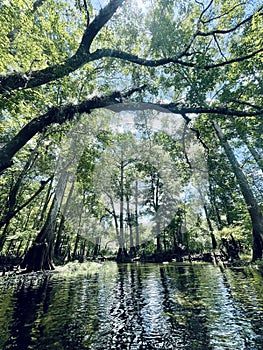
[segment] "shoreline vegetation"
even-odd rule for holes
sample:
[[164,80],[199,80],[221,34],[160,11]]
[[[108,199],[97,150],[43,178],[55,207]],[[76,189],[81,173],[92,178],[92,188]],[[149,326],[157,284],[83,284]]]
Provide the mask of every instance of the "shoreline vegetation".
[[[38,272],[70,273],[74,272],[83,273],[90,273],[93,271],[97,272],[103,263],[111,261],[118,264],[137,263],[160,263],[165,264],[172,263],[181,264],[179,263],[187,264],[205,263],[212,264],[221,268],[233,267],[237,268],[239,267],[252,266],[263,272],[263,264],[262,260],[258,260],[252,263],[249,256],[245,256],[238,259],[232,259],[222,255],[220,252],[205,252],[200,254],[188,255],[181,255],[179,258],[172,254],[166,253],[156,253],[149,255],[144,255],[132,257],[127,254],[121,261],[118,254],[112,255],[99,256],[92,258],[87,257],[78,259],[73,261],[69,261],[63,264],[54,264],[54,270],[42,270]],[[23,257],[5,256],[0,256],[0,277],[8,275],[26,274],[32,272],[20,267],[21,262],[23,261]]]
[[20,271],[53,271],[55,267],[73,261],[116,259],[118,263],[137,261],[162,263],[172,261],[203,261],[222,265],[238,264],[247,253],[253,262],[263,260],[263,107],[262,91],[263,81],[263,29],[262,25],[263,7],[258,1],[229,2],[224,0],[202,2],[196,0],[182,1],[106,0],[99,6],[100,1],[33,0],[5,1],[0,4],[0,110],[0,275]]

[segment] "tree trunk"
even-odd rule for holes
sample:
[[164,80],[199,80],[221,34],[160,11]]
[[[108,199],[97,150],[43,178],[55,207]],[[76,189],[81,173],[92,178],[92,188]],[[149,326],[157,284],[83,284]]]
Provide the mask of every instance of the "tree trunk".
[[117,256],[117,261],[120,262],[126,262],[129,260],[129,256],[125,247],[124,232],[124,171],[125,165],[123,159],[120,164],[120,195],[119,199],[120,209],[120,220],[119,218],[120,229],[119,234],[120,232],[119,239],[119,248]]
[[118,216],[117,216],[114,203],[112,196],[109,194],[106,195],[109,197],[112,209],[112,211],[108,210],[109,213],[113,216],[115,228],[116,236],[119,243],[120,246],[120,243],[119,236],[120,238],[119,229]]
[[97,258],[98,255],[100,251],[101,239],[101,237],[96,237],[95,245],[93,254],[93,258]]
[[243,139],[243,140],[248,148],[254,159],[261,171],[263,172],[263,163],[262,159],[260,155],[257,151],[249,142],[245,136]]
[[[22,183],[27,173],[34,164],[38,156],[38,150],[39,146],[43,140],[43,135],[39,139],[35,148],[31,153],[28,159],[25,164],[23,169],[12,186],[9,193],[7,203],[3,209],[1,218],[0,223],[0,228],[5,227],[2,235],[0,238],[0,253],[2,250],[5,242],[9,224],[12,218],[22,209],[31,202],[27,200],[26,203],[17,208],[17,197],[22,185]],[[36,197],[33,195],[32,200]],[[37,195],[39,192],[37,190]]]
[[161,226],[159,220],[156,224],[156,251],[157,253],[161,253],[162,249],[161,240],[161,235],[160,228]]
[[255,197],[243,172],[242,171],[234,154],[219,125],[214,121],[213,124],[217,135],[224,149],[238,182],[250,215],[252,225],[253,245],[253,251],[252,262],[258,259],[262,259],[263,243],[263,216],[261,212],[260,208]]
[[0,237],[0,251],[1,253],[3,249],[7,238],[8,231],[9,221],[4,227],[3,231]]
[[217,228],[219,231],[222,230],[223,225],[222,222],[219,209],[217,204],[216,201],[213,187],[211,183],[211,178],[209,175],[209,188],[210,198],[210,202],[212,206],[215,220],[217,227]]
[[76,239],[73,252],[72,256],[73,260],[77,259],[77,255],[78,245],[81,239],[81,234],[80,236],[81,230],[81,225],[83,213],[84,204],[83,204],[79,218],[78,226],[77,230]]
[[135,199],[135,223],[136,239],[136,250],[139,249],[140,243],[139,229],[138,214],[138,182],[136,179]]
[[41,228],[44,222],[45,216],[47,212],[47,207],[48,209],[49,204],[51,201],[53,193],[52,189],[53,187],[53,181],[54,177],[52,177],[52,181],[50,181],[50,184],[47,191],[44,201],[44,205],[42,205],[40,206],[41,210],[40,218],[35,222],[34,228],[37,230]]
[[[243,128],[241,131],[240,127],[237,127],[236,130],[240,138],[244,143],[250,152],[259,168],[263,173],[263,162],[262,158],[255,147],[252,145],[245,130]],[[235,119],[233,118],[231,118],[232,122],[235,123]]]
[[55,195],[50,209],[45,223],[43,227],[37,236],[33,244],[30,248],[26,254],[24,259],[21,265],[22,268],[25,268],[29,271],[49,270],[54,269],[53,262],[53,249],[55,233],[56,222],[57,218],[62,202],[63,196],[65,191],[68,178],[68,172],[62,172],[58,181]]
[[119,200],[120,208],[120,248],[123,249],[124,249],[124,167],[123,160],[120,165],[120,196]]
[[208,210],[206,205],[204,205],[204,207],[207,223],[209,228],[210,236],[211,236],[212,248],[215,250],[217,246],[217,244],[216,239],[214,234],[212,225],[211,221],[209,217]]
[[160,208],[159,201],[159,197],[160,183],[159,174],[154,171],[151,174],[151,187],[152,203],[153,207],[156,217],[155,216],[156,224],[156,254],[160,254],[162,250],[161,239],[161,223],[160,221],[161,219],[158,214],[159,206]]
[[59,226],[59,228],[57,234],[54,250],[54,257],[57,259],[61,258],[60,257],[60,250],[62,234],[64,227],[65,220],[68,209],[69,204],[74,190],[75,182],[73,179],[69,192],[69,193],[67,197],[66,202],[64,209],[64,212],[62,213],[61,220]]
[[136,253],[134,244],[133,231],[133,223],[132,216],[130,212],[130,206],[129,197],[130,196],[126,195],[127,213],[127,223],[129,231],[130,245],[130,254],[131,256],[135,256]]

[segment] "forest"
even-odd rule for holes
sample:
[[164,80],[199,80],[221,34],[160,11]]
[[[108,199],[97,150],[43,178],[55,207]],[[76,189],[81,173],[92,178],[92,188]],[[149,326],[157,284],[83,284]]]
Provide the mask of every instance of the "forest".
[[226,263],[256,262],[262,260],[263,244],[263,11],[262,2],[257,0],[135,0],[2,0],[0,6],[0,109],[0,269],[3,274],[14,269],[25,271],[53,270],[56,266],[75,261],[101,260],[114,259],[119,262],[143,261],[150,262],[202,260],[207,261],[220,260]]

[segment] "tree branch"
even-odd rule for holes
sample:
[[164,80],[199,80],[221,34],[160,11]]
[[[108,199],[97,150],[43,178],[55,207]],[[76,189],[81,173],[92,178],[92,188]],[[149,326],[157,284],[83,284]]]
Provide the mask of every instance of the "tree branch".
[[115,112],[119,112],[127,110],[128,111],[151,110],[156,110],[165,113],[169,112],[182,115],[187,122],[187,120],[191,121],[192,120],[185,115],[188,114],[213,114],[229,116],[246,117],[250,117],[263,115],[263,109],[259,109],[255,108],[256,110],[248,111],[231,109],[226,106],[222,107],[221,106],[209,107],[210,106],[204,107],[186,107],[177,103],[171,103],[167,104],[161,103],[146,103],[142,102],[136,103],[129,102],[125,102],[121,104],[114,104],[107,107],[109,109]]
[[13,138],[13,139],[0,149],[0,174],[4,170],[12,165],[12,158],[32,137],[41,132],[48,126],[52,124],[62,124],[73,119],[76,114],[90,113],[92,109],[104,108],[114,104],[118,104],[122,103],[122,98],[131,96],[133,93],[142,91],[146,86],[141,86],[143,87],[134,88],[123,94],[117,91],[109,95],[85,100],[75,105],[71,103],[61,107],[54,107],[44,114],[33,119],[20,130]]
[[[194,35],[192,39],[185,49],[177,56],[158,59],[146,59],[120,50],[110,49],[109,48],[99,49],[90,54],[90,47],[95,37],[103,27],[110,19],[125,0],[111,0],[108,5],[104,7],[89,25],[87,26],[78,49],[75,54],[63,63],[48,67],[44,69],[36,71],[31,71],[23,73],[14,73],[3,76],[0,80],[0,94],[20,89],[31,88],[45,84],[63,77],[73,72],[87,63],[104,58],[115,58],[143,66],[152,67],[162,66],[170,63],[192,68],[208,70],[225,66],[236,62],[240,62],[252,58],[263,51],[263,47],[246,55],[216,63],[208,64],[204,66],[200,66],[190,61],[181,60],[182,57],[187,57],[191,55],[187,52],[197,36],[205,36],[230,33],[238,28],[242,25],[252,20],[254,14],[242,21],[232,28],[224,30],[219,29],[205,33],[198,30]],[[257,11],[261,11],[262,7]],[[212,4],[212,0],[209,5]]]
[[54,107],[44,114],[35,118],[23,127],[13,139],[0,149],[0,173],[12,165],[12,158],[32,137],[41,132],[48,126],[52,124],[62,124],[73,119],[76,114],[90,113],[92,110],[100,108],[107,108],[115,112],[118,112],[126,110],[132,111],[139,110],[157,110],[165,113],[169,112],[182,115],[188,123],[191,119],[185,116],[189,113],[198,114],[202,114],[202,113],[228,116],[249,117],[263,115],[263,110],[247,111],[234,110],[226,107],[184,107],[174,103],[166,104],[144,103],[127,103],[123,102],[123,98],[127,98],[136,92],[140,92],[146,87],[144,86],[132,89],[125,93],[123,93],[116,91],[109,95],[94,98],[82,101],[78,104],[69,104],[59,107]]
[[244,56],[239,57],[223,61],[224,62],[215,63],[202,66],[199,66],[194,63],[190,62],[183,61],[179,58],[183,57],[181,55],[172,57],[164,58],[156,60],[148,60],[129,53],[124,52],[119,50],[109,49],[99,49],[94,52],[90,54],[90,62],[98,59],[110,57],[113,58],[118,58],[125,61],[143,66],[152,67],[156,67],[161,66],[172,63],[177,64],[182,66],[208,70],[225,66],[233,63],[240,62],[244,61],[253,57],[262,52],[263,52],[263,47],[253,52]]
[[213,36],[215,42],[222,57],[226,60],[227,60],[227,59],[222,51],[219,43],[215,34]]
[[36,0],[33,5],[33,8],[32,13],[35,13],[38,9],[40,7],[44,4],[44,2],[48,1],[46,0]]
[[204,21],[201,18],[201,23],[203,24],[207,24],[213,21],[221,18],[228,15],[230,13],[238,7],[243,5],[247,5],[246,4],[245,2],[241,2],[235,5],[227,11],[217,16],[210,18],[209,19]]
[[117,10],[123,3],[126,0],[111,0],[108,5],[105,6],[94,19],[87,27],[81,41],[79,48],[76,53],[75,56],[80,56],[84,55],[89,52],[90,47],[94,39],[99,32],[110,19]]
[[253,104],[250,103],[246,101],[243,101],[234,99],[229,101],[230,102],[231,102],[242,105],[255,109],[259,111],[262,111],[262,108],[260,106]]
[[228,34],[232,32],[233,32],[244,24],[249,22],[252,20],[256,13],[260,13],[260,12],[263,8],[263,6],[256,11],[256,12],[250,16],[246,18],[233,27],[228,29],[217,29],[207,32],[203,32],[199,30],[198,29],[197,34],[198,36],[202,36],[204,37],[212,35],[213,36],[217,34]]
[[222,62],[217,63],[204,66],[205,71],[206,70],[209,70],[215,68],[217,68],[232,64],[232,63],[241,62],[251,58],[262,52],[263,52],[263,48],[261,48],[251,53],[250,54],[235,58],[227,60],[226,60]]
[[50,182],[53,178],[53,176],[50,177],[50,178],[44,181],[41,181],[40,186],[36,192],[25,202],[17,208],[12,210],[8,212],[4,219],[3,218],[0,222],[0,227],[2,227],[6,224],[10,222],[12,218],[16,216],[19,212],[34,200],[43,190],[49,181]]
[[[199,22],[203,21],[202,20],[202,18],[205,13],[212,5],[214,0],[211,0],[209,4],[208,4],[206,8],[203,8],[203,10],[201,14],[200,13]],[[203,7],[204,7],[203,3],[202,6]]]
[[85,64],[91,61],[89,51],[91,44],[98,33],[114,14],[119,6],[125,1],[123,0],[111,0],[108,5],[105,6],[87,27],[84,33],[78,49],[75,54],[63,63],[48,67],[37,71],[20,73],[17,72],[5,75],[0,78],[0,94],[7,93],[15,90],[29,88],[33,88],[61,78],[81,67]]
[[154,67],[156,67],[164,65],[171,63],[179,64],[180,65],[190,67],[195,67],[195,63],[187,62],[180,60],[181,54],[179,56],[167,57],[169,58],[154,59],[154,60],[142,58],[136,55],[132,54],[119,50],[105,48],[103,49],[99,49],[94,52],[90,54],[90,61],[92,61],[103,58],[117,58],[133,63],[143,66]]

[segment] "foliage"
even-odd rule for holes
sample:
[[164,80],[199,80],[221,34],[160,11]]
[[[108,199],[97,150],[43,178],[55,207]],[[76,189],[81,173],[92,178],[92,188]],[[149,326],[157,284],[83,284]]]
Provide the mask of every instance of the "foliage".
[[[22,0],[4,0],[0,5],[0,82],[1,104],[0,129],[1,156],[0,201],[3,210],[1,214],[1,245],[7,250],[11,240],[16,241],[12,249],[22,255],[43,227],[55,196],[59,175],[65,171],[67,182],[58,220],[62,221],[62,235],[58,241],[69,257],[73,250],[92,250],[82,239],[88,231],[97,239],[103,235],[114,240],[113,231],[126,227],[131,237],[140,224],[141,237],[153,234],[144,222],[158,227],[165,246],[174,249],[174,228],[178,229],[178,244],[194,252],[211,248],[211,233],[216,232],[217,239],[230,235],[250,247],[258,237],[262,243],[263,219],[247,216],[251,209],[225,146],[226,142],[236,158],[236,165],[257,208],[262,208],[262,88],[263,48],[262,5],[257,1],[187,1],[159,0],[142,2],[114,0],[108,1],[99,9],[97,1],[81,1],[49,0],[44,1]],[[176,221],[178,210],[184,206],[184,225]],[[101,107],[123,111],[124,119],[118,124],[119,116]],[[74,180],[76,184],[68,209],[64,210]],[[214,123],[221,127],[223,137],[219,138]],[[262,226],[256,236],[253,228]],[[254,234],[252,243],[250,233],[251,226]],[[172,221],[175,227],[166,231]],[[258,219],[262,221],[258,226],[254,223]],[[132,103],[132,112],[127,112]],[[207,207],[207,218],[203,208]]]

